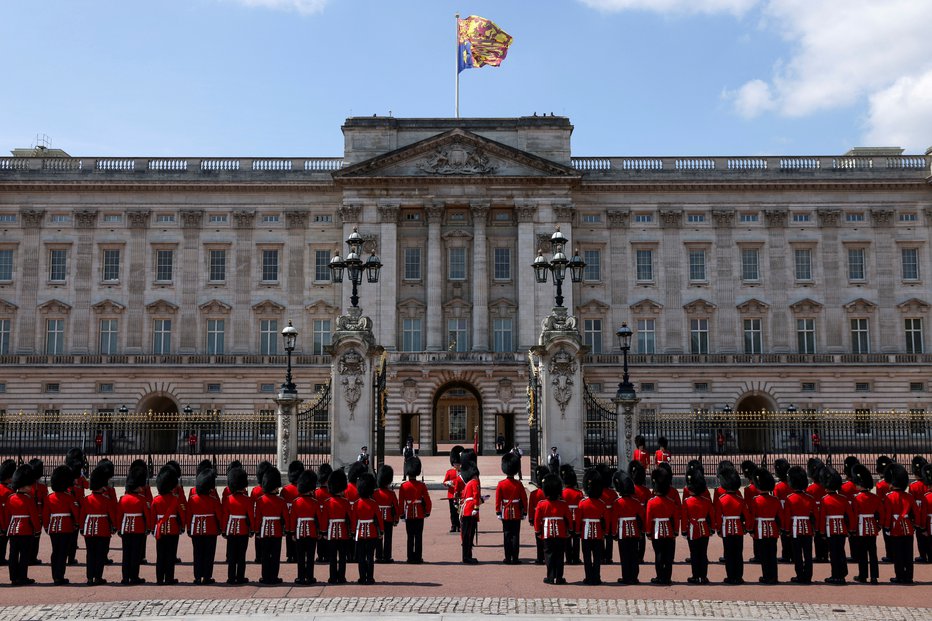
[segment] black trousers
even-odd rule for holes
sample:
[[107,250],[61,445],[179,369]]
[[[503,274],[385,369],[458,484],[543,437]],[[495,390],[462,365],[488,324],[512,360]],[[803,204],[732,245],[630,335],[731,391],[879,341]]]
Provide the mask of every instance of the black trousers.
[[261,552],[261,578],[264,583],[278,581],[281,561],[282,537],[261,537],[262,543],[260,548]]
[[789,562],[792,558],[792,545],[790,535],[784,532],[781,532],[780,539],[781,543],[779,560],[782,562]]
[[377,542],[375,553],[375,557],[377,561],[384,562],[388,562],[392,560],[392,548],[394,524],[390,522],[386,522],[382,539]]
[[879,579],[879,569],[877,549],[877,541],[875,536],[862,536],[852,535],[850,538],[850,546],[852,556],[858,565],[858,570],[857,577],[861,579],[866,579],[869,577],[874,580]]
[[54,582],[58,582],[65,579],[65,572],[67,565],[67,558],[72,538],[72,533],[59,533],[50,535],[51,549],[51,556],[50,560],[51,570],[51,576]]
[[4,534],[0,536],[0,563],[5,564],[7,563],[7,557],[8,537]]
[[503,535],[504,559],[506,563],[519,561],[521,519],[513,520],[502,520]]
[[535,535],[535,539],[536,553],[535,560],[538,564],[542,564],[544,561],[544,544],[543,539]]
[[254,539],[255,559],[255,563],[260,564],[262,559],[262,552],[261,548],[265,540],[257,536]]
[[[29,565],[35,565],[39,563],[38,558],[39,549],[40,541],[40,537],[34,536],[31,544],[31,548],[29,552]],[[40,507],[39,512],[40,517],[43,511]]]
[[161,535],[156,541],[156,582],[160,584],[173,582],[175,578],[175,570],[179,537],[178,535]]
[[580,564],[580,552],[581,540],[580,536],[576,534],[571,534],[568,540],[566,548],[566,560],[567,564]]
[[640,560],[643,553],[640,548],[643,538],[627,538],[618,540],[619,557],[621,568],[621,579],[624,584],[637,584],[639,576]]
[[336,539],[328,541],[329,546],[330,581],[339,583],[346,581],[346,565],[350,547],[351,541],[347,539],[340,540]]
[[895,576],[899,582],[903,582],[908,583],[913,581],[914,566],[913,547],[913,538],[911,534],[910,536],[890,536],[890,547],[888,550],[894,569]]
[[638,563],[643,563],[646,551],[646,535],[642,534],[638,541]]
[[213,579],[213,568],[216,554],[217,536],[199,535],[191,537],[193,552],[193,571],[195,579]]
[[601,573],[602,557],[604,552],[601,539],[587,539],[581,541],[581,545],[582,559],[584,567],[585,581],[588,584],[597,584],[601,582]]
[[450,510],[451,530],[456,531],[460,530],[461,527],[459,514],[455,498],[448,498],[449,510]]
[[462,559],[464,562],[473,558],[473,553],[472,551],[475,539],[475,535],[477,527],[477,518],[474,516],[463,516],[461,520],[461,531]]
[[708,551],[709,537],[700,537],[702,538],[688,540],[692,577],[700,579],[707,579],[709,562],[708,557]]
[[566,542],[566,538],[549,538],[544,540],[544,552],[545,562],[547,569],[547,578],[553,580],[563,579],[564,573],[564,559]]
[[[87,550],[86,559],[86,576],[89,581],[102,579],[105,564],[110,548],[110,537],[85,537],[85,545]],[[174,563],[174,556],[171,561]]]
[[315,581],[314,572],[315,556],[317,545],[317,539],[313,538],[300,538],[295,541],[295,561],[297,565],[297,579],[299,582],[304,581]]
[[932,538],[930,538],[929,534],[917,532],[916,535],[916,545],[918,553],[918,557],[924,561],[928,561],[932,555]]
[[79,532],[75,530],[75,532],[69,535],[68,543],[67,556],[67,560],[68,564],[76,564],[77,562],[76,556],[78,547]]
[[726,574],[726,578],[730,580],[743,580],[744,558],[743,559],[744,539],[743,535],[731,535],[723,537],[723,545]]
[[797,580],[802,583],[806,583],[811,582],[813,571],[813,538],[811,535],[791,537],[791,546],[792,558],[795,568]]
[[423,539],[424,519],[409,519],[405,521],[406,525],[407,541],[407,562],[423,561]]
[[8,537],[9,549],[9,557],[8,561],[10,580],[14,585],[22,582],[28,579],[28,570],[31,558],[33,544],[32,540],[38,538],[32,535],[15,535]]
[[657,538],[651,540],[655,556],[655,567],[657,580],[663,583],[669,583],[672,579],[672,574],[676,539],[672,538]]
[[227,576],[228,582],[245,581],[246,560],[249,537],[245,535],[228,536],[226,548]]
[[828,560],[828,539],[823,535],[818,533],[814,535],[813,540],[815,552],[814,553],[816,562],[824,562]]
[[603,557],[602,561],[606,564],[611,564],[613,561],[613,549],[614,545],[612,540],[610,536],[606,535],[603,540]]
[[757,546],[757,557],[761,567],[762,579],[766,582],[776,582],[778,578],[777,538],[764,538],[756,540]]
[[374,555],[376,547],[378,543],[378,539],[360,539],[356,541],[356,560],[358,568],[359,580],[364,583],[368,583],[374,581]]
[[291,535],[285,535],[286,562],[294,562],[295,555],[295,551],[294,547],[295,541]]
[[145,533],[133,534],[126,534],[122,535],[122,578],[124,582],[138,581],[141,563],[144,554],[147,535]]
[[831,566],[831,577],[837,579],[843,579],[847,576],[848,572],[845,544],[847,537],[846,535],[832,535],[827,538],[828,544],[829,558]]

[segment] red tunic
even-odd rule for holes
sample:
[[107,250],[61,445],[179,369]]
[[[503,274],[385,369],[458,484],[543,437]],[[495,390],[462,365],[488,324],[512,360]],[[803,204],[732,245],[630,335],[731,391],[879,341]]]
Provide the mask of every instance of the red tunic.
[[348,483],[344,495],[346,499],[350,502],[351,506],[355,504],[359,499],[358,491],[355,484],[351,483]]
[[672,501],[679,509],[682,503],[678,490],[672,486],[668,490],[666,497]]
[[224,536],[248,536],[256,530],[254,521],[254,501],[244,490],[228,494],[221,503],[224,520],[222,527]]
[[399,501],[392,489],[380,488],[373,493],[373,498],[379,507],[381,512],[384,524],[398,524],[400,519]]
[[326,487],[321,487],[315,490],[314,495],[318,501],[322,506],[329,498],[333,497],[333,496]]
[[739,492],[724,492],[714,504],[715,510],[713,528],[723,536],[744,535],[751,520],[747,506]]
[[616,491],[612,488],[604,488],[600,499],[605,506],[607,514],[614,510],[613,509],[615,502],[618,500],[619,496]]
[[351,515],[351,529],[354,534],[354,540],[378,539],[384,531],[384,523],[381,511],[375,501],[370,498],[359,498],[356,503],[352,506]]
[[472,516],[476,517],[478,522],[479,510],[482,503],[480,480],[478,478],[474,478],[465,484],[462,495],[461,517],[467,517]]
[[454,467],[447,470],[442,484],[447,488],[447,498],[455,498],[455,482],[458,477],[459,472],[457,468]]
[[160,494],[153,500],[152,509],[155,521],[154,532],[157,540],[162,536],[171,536],[180,535],[183,529],[185,522],[185,514],[182,508],[180,500],[173,492],[169,494]]
[[431,500],[426,486],[423,482],[407,480],[401,486],[399,492],[399,503],[401,507],[401,511],[403,519],[423,519],[429,515],[431,511]]
[[54,492],[47,497],[43,510],[43,526],[48,534],[72,533],[76,531],[80,516],[80,506],[78,501],[70,492]]
[[646,517],[645,512],[645,506],[634,496],[622,496],[615,502],[610,515],[607,515],[607,520],[611,522],[610,528],[611,536],[616,539],[639,539],[642,535]]
[[290,484],[283,486],[280,492],[280,497],[285,501],[288,508],[290,510],[292,504],[296,498],[300,495],[295,484],[288,483]]
[[781,506],[785,504],[786,499],[792,491],[792,489],[787,482],[783,481],[778,481],[775,486],[774,495],[781,501]]
[[840,535],[846,535],[851,521],[851,506],[846,496],[836,492],[828,492],[822,499],[817,510],[816,526],[819,532],[827,536]]
[[668,450],[664,449],[658,449],[655,453],[654,457],[655,459],[655,465],[664,462],[670,463],[669,462],[671,458],[671,454]]
[[32,487],[31,494],[35,501],[40,517],[42,513],[44,503],[48,495],[48,487],[44,484],[40,482],[35,482]]
[[97,490],[84,497],[81,502],[80,520],[82,531],[85,537],[111,537],[118,524],[117,507],[110,499],[106,497],[102,490]]
[[761,493],[752,482],[744,489],[743,496],[745,501],[749,506],[755,497]]
[[674,538],[676,534],[676,527],[680,518],[677,504],[668,496],[655,496],[647,502],[646,513],[647,536],[652,539],[659,539]]
[[[568,487],[563,489],[562,496],[563,500],[567,503],[570,510],[572,522],[575,524],[577,523],[577,511],[580,503],[584,496],[582,492],[575,488]],[[576,533],[580,533],[577,529]]]
[[570,512],[571,520],[570,530],[578,534],[582,540],[602,540],[609,531],[611,512],[607,510],[601,499],[592,499],[585,496],[579,503],[574,516],[572,511]]
[[538,503],[535,513],[534,529],[538,537],[543,539],[562,538],[567,538],[572,528],[569,509],[567,503],[561,499],[551,500],[545,498]]
[[926,529],[926,533],[932,535],[932,489],[925,495],[922,509],[917,523]]
[[691,495],[682,502],[680,532],[690,540],[694,540],[709,537],[713,528],[714,514],[714,506],[712,500],[705,495],[695,496]]
[[882,498],[888,494],[891,490],[890,486],[885,480],[881,479],[876,485],[875,489],[875,493]]
[[521,520],[527,515],[528,497],[523,484],[512,477],[501,480],[497,485],[495,495],[495,512],[498,517],[503,520]]
[[816,512],[816,502],[808,493],[792,491],[787,497],[784,503],[782,524],[791,537],[812,536],[814,531],[813,522]]
[[753,539],[761,539],[778,538],[782,524],[780,515],[782,511],[780,500],[775,496],[769,493],[758,493],[748,505],[752,521],[751,533]]
[[649,488],[639,485],[635,485],[635,496],[641,504],[645,507],[647,503],[653,495]]
[[910,493],[899,490],[893,490],[883,498],[883,527],[889,530],[891,536],[909,536],[913,535],[916,518],[915,501]]
[[841,494],[847,497],[851,501],[856,497],[859,491],[856,484],[852,481],[848,480],[843,483],[840,490]]
[[322,504],[321,515],[321,522],[324,528],[323,537],[329,540],[350,540],[351,504],[342,496],[331,496]]
[[35,500],[30,494],[22,492],[15,492],[7,497],[3,518],[3,531],[8,536],[27,536],[38,535],[41,531],[42,525],[41,518]]
[[287,531],[294,534],[296,539],[317,539],[320,533],[321,513],[320,503],[311,495],[299,495],[292,503],[290,510]]
[[254,508],[254,524],[256,524],[256,538],[282,538],[288,519],[288,509],[285,501],[276,493],[264,493],[256,500]]
[[640,462],[643,467],[644,467],[645,471],[649,471],[650,463],[650,458],[649,453],[640,449],[635,449],[633,456],[633,460]]
[[868,491],[859,491],[851,502],[851,522],[848,528],[854,535],[876,537],[879,533],[882,523],[883,503],[880,497]]
[[146,500],[143,494],[138,492],[132,492],[123,495],[120,499],[118,507],[119,534],[145,534],[153,529],[154,523],[150,505]]
[[[684,487],[681,493],[683,502],[688,498],[693,496],[692,492],[689,491],[688,487]],[[708,489],[707,489],[702,493],[702,497],[707,498],[711,503],[712,499],[712,496]]]
[[545,497],[542,489],[538,488],[533,490],[529,496],[527,516],[529,524],[534,525],[536,516],[536,507]]
[[214,494],[202,495],[196,493],[190,498],[187,508],[187,531],[190,536],[219,536],[224,525],[225,520],[222,502]]

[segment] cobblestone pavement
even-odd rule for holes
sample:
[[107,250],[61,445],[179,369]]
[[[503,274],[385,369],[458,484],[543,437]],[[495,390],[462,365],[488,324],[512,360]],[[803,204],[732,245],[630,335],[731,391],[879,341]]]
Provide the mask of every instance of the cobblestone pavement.
[[545,619],[575,617],[625,619],[651,618],[724,619],[772,619],[884,621],[897,620],[928,620],[932,614],[932,608],[830,605],[801,603],[706,600],[639,600],[550,598],[546,599],[403,597],[367,598],[320,598],[209,600],[153,600],[74,604],[14,606],[0,608],[0,621],[45,621],[171,618],[236,619],[299,616],[304,619],[362,619],[377,615],[386,618],[411,617],[415,615],[456,615],[456,619],[493,615],[521,615],[529,619]]

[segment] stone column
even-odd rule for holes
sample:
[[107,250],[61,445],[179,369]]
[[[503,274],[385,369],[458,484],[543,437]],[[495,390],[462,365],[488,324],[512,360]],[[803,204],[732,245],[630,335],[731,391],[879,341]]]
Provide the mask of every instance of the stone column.
[[901,327],[897,324],[902,320],[896,306],[896,267],[902,260],[897,254],[898,248],[894,239],[892,225],[894,214],[892,209],[875,208],[870,210],[874,233],[874,242],[871,248],[875,256],[873,261],[869,260],[866,269],[876,269],[876,276],[868,271],[868,277],[878,283],[877,290],[878,312],[877,325],[872,328],[871,351],[877,351],[881,353],[894,353],[901,351],[902,343],[899,337]]
[[[820,242],[822,257],[823,279],[825,283],[847,283],[846,260],[839,260],[846,250],[839,245],[837,225],[841,210],[822,208],[817,210],[820,228],[822,233]],[[826,353],[845,353],[844,340],[843,335],[848,321],[842,305],[844,301],[841,296],[844,286],[827,286],[822,289],[824,297],[824,316],[822,326],[825,336]]]
[[579,356],[582,340],[577,328],[575,317],[567,315],[565,308],[554,308],[553,312],[544,319],[536,351],[540,358],[540,374],[541,388],[540,411],[542,437],[541,456],[545,455],[553,445],[560,451],[563,464],[569,464],[581,475],[584,465],[584,426],[583,379]]
[[[306,282],[313,281],[313,276],[306,278],[307,263],[306,258],[306,230],[308,218],[308,211],[304,209],[285,210],[286,231],[287,235],[283,258],[286,257],[287,270],[285,284],[288,307],[292,309],[303,309],[306,304]],[[307,317],[305,313],[299,323],[298,330],[302,330],[301,325]],[[312,327],[305,325],[303,329],[310,333]]]
[[199,276],[201,272],[198,255],[199,251],[200,230],[203,220],[204,210],[182,210],[180,214],[181,218],[183,243],[180,254],[181,263],[179,267],[180,293],[178,300],[180,307],[180,323],[179,327],[180,335],[180,342],[177,350],[179,354],[194,354],[197,350],[198,319],[197,297]]
[[518,347],[519,351],[524,351],[534,345],[536,338],[537,321],[536,303],[535,280],[532,265],[538,249],[534,232],[534,219],[537,207],[523,202],[516,201],[515,208],[518,224],[517,257],[516,273],[518,288],[518,298],[519,310],[517,318]]
[[128,223],[130,231],[130,243],[128,249],[129,272],[127,287],[127,301],[126,324],[123,328],[126,335],[126,342],[125,353],[130,354],[138,354],[143,352],[143,340],[145,332],[145,294],[148,277],[146,266],[146,260],[148,255],[147,232],[151,212],[147,210],[133,210],[126,213]]
[[240,210],[233,213],[237,239],[235,248],[235,280],[233,308],[233,344],[230,354],[249,354],[258,351],[253,344],[255,328],[252,313],[251,294],[255,286],[255,276],[253,272],[253,257],[256,251],[253,245],[255,210]]
[[626,468],[633,458],[634,448],[633,441],[639,432],[639,417],[636,407],[641,398],[620,398],[616,396],[612,401],[615,405],[616,411],[617,451],[619,468]]
[[427,351],[439,351],[445,349],[445,332],[443,328],[442,315],[443,269],[441,253],[441,220],[444,208],[442,203],[428,205],[425,211],[428,222],[427,277]]
[[[733,226],[736,212],[732,209],[716,209],[711,212],[716,230],[716,238],[713,250],[714,256],[709,259],[714,262],[715,279],[711,279],[713,290],[712,299],[716,301],[719,309],[718,323],[715,335],[719,345],[718,349],[709,349],[717,353],[735,353],[739,351],[735,326],[740,326],[736,308],[735,282],[740,282],[740,275],[736,276],[735,248],[733,238]],[[680,250],[683,263],[683,271],[688,277],[689,263],[685,249]],[[683,304],[678,304],[676,308],[680,308]]]
[[297,458],[297,407],[302,401],[296,393],[285,392],[283,389],[273,401],[277,404],[276,421],[277,459],[276,465],[285,475],[289,464]]
[[19,249],[22,254],[20,261],[22,272],[19,289],[20,311],[17,315],[18,324],[17,329],[18,333],[16,352],[20,354],[32,354],[36,352],[36,337],[38,294],[40,287],[40,253],[45,251],[40,242],[40,233],[45,214],[45,210],[20,210],[20,218],[24,231],[23,242]]
[[787,234],[788,209],[766,209],[764,213],[768,229],[769,272],[763,272],[763,256],[761,256],[761,279],[769,278],[766,289],[771,295],[770,305],[769,331],[766,320],[762,321],[764,334],[770,333],[770,347],[764,340],[764,351],[768,350],[774,353],[792,353],[795,331],[790,331],[791,317],[788,307],[788,292],[793,284],[788,281],[788,262],[795,259],[787,245],[786,232]]
[[473,267],[474,273],[472,292],[472,318],[473,322],[472,347],[473,351],[489,351],[489,328],[488,295],[489,282],[488,273],[488,251],[486,233],[487,216],[490,206],[488,202],[475,202],[471,204],[474,228],[473,253],[474,263]]
[[[381,319],[377,328],[380,339],[390,351],[397,349],[397,335],[398,321],[397,317],[398,287],[398,259],[397,224],[400,208],[397,202],[390,201],[378,204],[380,223],[379,241],[381,246],[375,250],[383,265],[380,271],[380,280],[379,289],[384,295],[379,296],[381,307],[378,312]],[[364,261],[369,257],[363,257]]]
[[374,404],[373,400],[374,370],[374,358],[382,352],[382,348],[377,346],[372,330],[371,318],[362,316],[359,307],[350,309],[349,314],[338,316],[332,342],[333,357],[331,372],[332,380],[331,465],[336,468],[353,463],[361,446],[374,446]]
[[662,247],[663,267],[666,283],[666,295],[664,305],[670,312],[663,313],[664,353],[684,353],[684,316],[678,311],[683,307],[682,292],[686,287],[688,275],[688,263],[679,230],[684,215],[681,209],[659,209],[662,234]]
[[634,261],[629,259],[630,246],[631,240],[627,234],[630,212],[627,208],[607,211],[609,234],[609,261],[605,268],[607,285],[610,289],[611,313],[609,326],[620,326],[622,322],[629,321],[628,293],[630,287],[629,280],[636,272],[628,267],[634,265]]
[[91,298],[92,284],[95,280],[93,273],[94,245],[94,231],[98,214],[97,210],[74,210],[74,226],[78,229],[77,242],[73,257],[75,272],[74,302],[73,313],[70,319],[71,341],[70,353],[77,354],[86,354],[90,352],[91,316]]

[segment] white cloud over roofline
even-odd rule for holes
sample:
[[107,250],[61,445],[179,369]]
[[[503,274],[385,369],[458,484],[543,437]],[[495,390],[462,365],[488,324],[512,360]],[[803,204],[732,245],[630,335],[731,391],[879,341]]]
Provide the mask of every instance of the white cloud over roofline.
[[293,11],[298,13],[307,15],[319,12],[324,8],[329,0],[219,0],[223,2],[234,3],[250,7],[289,11]]

